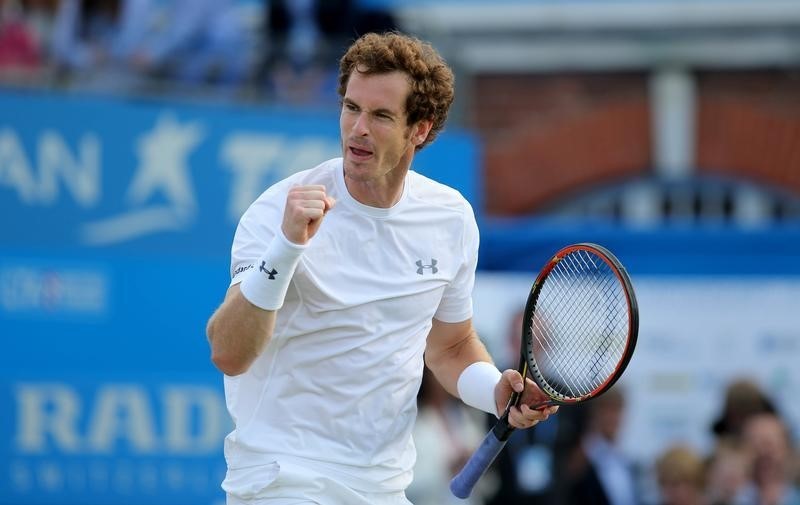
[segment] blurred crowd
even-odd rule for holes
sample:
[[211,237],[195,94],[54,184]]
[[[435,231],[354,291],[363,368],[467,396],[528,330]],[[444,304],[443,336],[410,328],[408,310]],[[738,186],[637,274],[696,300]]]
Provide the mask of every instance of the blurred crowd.
[[[618,386],[602,396],[583,405],[562,408],[558,415],[530,430],[516,432],[466,504],[478,505],[800,505],[800,458],[786,422],[768,396],[753,381],[742,379],[728,384],[723,409],[717,421],[709,428],[714,440],[713,449],[707,454],[682,441],[669,444],[654,461],[643,464],[630,458],[619,444],[626,404],[624,389]],[[446,394],[436,383],[428,378],[424,383],[420,398],[420,415],[415,434],[419,460],[414,481],[407,495],[417,505],[445,505],[465,502],[450,497],[448,487],[450,478],[457,473],[493,423],[493,419],[485,419]]]
[[[735,378],[726,384],[719,413],[706,429],[712,444],[709,450],[701,450],[686,441],[669,441],[651,461],[634,460],[622,443],[627,400],[624,386],[618,385],[603,395],[584,404],[562,408],[557,415],[529,430],[516,430],[467,503],[475,505],[800,505],[800,453],[796,449],[788,421],[768,393],[756,382],[748,378]],[[465,503],[449,495],[449,481],[460,469],[494,423],[494,416],[487,417],[450,396],[428,375],[427,369],[419,397],[419,416],[415,433],[418,456],[415,480],[407,494],[415,505],[441,505]],[[502,356],[517,356],[521,311],[511,320]],[[516,359],[507,359],[498,366],[516,368]]]
[[290,103],[328,100],[334,93],[338,58],[346,44],[359,34],[375,30],[381,31],[395,28],[394,18],[389,11],[363,6],[356,0],[0,0],[0,85],[51,87],[73,90],[121,93],[197,94],[230,98],[277,99]]

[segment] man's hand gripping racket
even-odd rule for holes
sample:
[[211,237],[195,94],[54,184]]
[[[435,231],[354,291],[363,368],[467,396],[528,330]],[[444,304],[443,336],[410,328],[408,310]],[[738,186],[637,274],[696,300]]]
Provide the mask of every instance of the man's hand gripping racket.
[[[523,317],[519,372],[523,379],[530,378],[548,398],[531,406],[537,410],[552,405],[571,405],[594,398],[608,390],[622,375],[634,351],[638,333],[638,307],[631,282],[623,266],[611,252],[597,244],[581,243],[560,249],[540,272],[530,291]],[[451,480],[450,489],[458,498],[466,498],[502,449],[515,428],[508,421],[513,407],[520,407],[524,392],[513,392],[504,413],[460,472]]]

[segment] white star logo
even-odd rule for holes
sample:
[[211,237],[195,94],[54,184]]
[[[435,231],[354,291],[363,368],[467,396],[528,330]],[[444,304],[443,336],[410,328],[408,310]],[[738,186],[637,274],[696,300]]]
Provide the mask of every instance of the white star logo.
[[[137,146],[138,166],[126,196],[127,203],[139,207],[126,213],[87,224],[84,229],[84,237],[87,242],[97,245],[120,242],[158,231],[184,229],[196,213],[196,203],[189,175],[188,157],[203,138],[203,127],[199,122],[181,123],[170,113],[164,113],[158,119],[153,129],[140,137]],[[168,203],[144,204],[160,192]]]

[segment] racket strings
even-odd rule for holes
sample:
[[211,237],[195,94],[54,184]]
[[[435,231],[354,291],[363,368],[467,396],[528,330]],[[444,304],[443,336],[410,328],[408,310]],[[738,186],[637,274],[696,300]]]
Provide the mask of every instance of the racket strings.
[[[595,338],[595,351],[591,358],[584,362],[585,366],[579,368],[580,360],[570,360],[572,367],[568,369],[568,373],[576,373],[584,370],[589,381],[588,385],[593,388],[599,386],[614,370],[618,358],[624,349],[624,339],[614,339],[614,329],[619,326],[613,321],[608,321],[608,316],[619,313],[607,310],[609,301],[614,295],[609,292],[609,287],[617,286],[616,281],[610,284],[605,281],[614,279],[611,272],[601,272],[596,264],[589,266],[584,263],[572,266],[576,271],[590,272],[594,278],[583,283],[583,295],[575,300],[572,310],[565,312],[565,316],[570,316],[564,331],[579,336],[567,342],[573,345],[567,348],[567,352],[577,352],[580,345],[586,343],[589,338]],[[587,319],[582,326],[579,318],[575,318],[573,314],[593,314],[593,318]],[[615,341],[620,344],[618,353],[609,352]],[[569,256],[566,261],[574,260],[574,256]],[[600,340],[596,341],[599,334]]]
[[[570,267],[575,271],[590,272],[593,278],[580,283],[582,288],[582,296],[575,298],[573,306],[564,314],[571,315],[567,320],[564,331],[580,337],[567,341],[573,345],[566,348],[568,352],[574,353],[578,351],[579,344],[584,343],[593,335],[601,335],[601,340],[597,343],[593,356],[588,360],[583,361],[590,387],[595,387],[600,385],[608,374],[613,373],[613,367],[604,370],[604,365],[609,364],[614,365],[616,361],[609,351],[614,341],[612,337],[615,323],[609,322],[607,317],[602,317],[615,313],[602,309],[608,305],[609,296],[613,296],[608,293],[609,284],[605,283],[609,272],[601,273],[596,264],[588,265],[586,261],[592,257],[581,256],[576,264],[576,256],[570,256],[565,259],[573,263]],[[586,320],[582,327],[579,318],[575,318],[574,314],[590,314],[595,316]],[[569,373],[580,372],[575,360],[570,360],[574,366],[568,369]],[[617,285],[613,282],[610,286]]]
[[598,256],[586,250],[576,250],[566,255],[553,269],[545,280],[538,298],[536,310],[531,320],[532,350],[538,370],[544,380],[560,395],[566,398],[579,398],[599,388],[613,375],[625,350],[628,334],[628,304],[626,295],[612,268]]
[[[603,301],[612,300],[617,294],[622,295],[618,298],[625,305],[626,301],[624,295],[620,289],[615,293],[610,292],[615,288],[620,288],[611,269],[603,262],[599,263],[596,257],[584,252],[584,254],[569,255],[566,260],[581,263],[585,271],[592,272],[595,281],[590,284],[595,290],[595,295],[592,299],[591,294],[587,294],[587,299],[591,304],[590,310],[597,314]],[[589,363],[588,368],[599,379],[594,386],[602,384],[607,376],[613,373],[616,363],[624,350],[624,339],[614,339],[611,331],[600,332],[603,338],[593,361]],[[626,308],[623,304],[623,311],[603,311],[606,316],[613,315],[626,314]],[[616,342],[619,346],[618,353],[609,353],[611,347]],[[619,326],[613,321],[604,328],[615,328]],[[591,334],[598,328],[586,328]],[[605,356],[618,359],[603,360]],[[605,365],[614,365],[609,368]]]

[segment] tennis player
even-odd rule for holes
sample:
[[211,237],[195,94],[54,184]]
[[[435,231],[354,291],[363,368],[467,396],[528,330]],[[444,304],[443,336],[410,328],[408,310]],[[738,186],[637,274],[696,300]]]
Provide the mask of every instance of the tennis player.
[[[399,33],[368,34],[355,41],[340,61],[339,92],[341,99],[340,129],[343,156],[296,174],[267,189],[242,216],[232,244],[231,283],[224,301],[210,319],[207,330],[214,364],[224,373],[226,401],[236,427],[224,440],[228,472],[223,483],[228,505],[369,505],[410,504],[403,492],[412,479],[415,451],[411,433],[416,414],[415,401],[425,362],[444,387],[469,405],[498,416],[513,391],[522,390],[522,378],[516,370],[498,371],[473,328],[471,296],[478,254],[478,230],[471,206],[458,192],[410,170],[415,153],[433,140],[442,128],[455,93],[452,70],[429,44]],[[535,411],[524,405],[511,411],[511,425],[525,429],[555,413],[556,407]],[[546,398],[529,379],[523,401],[529,405]]]

